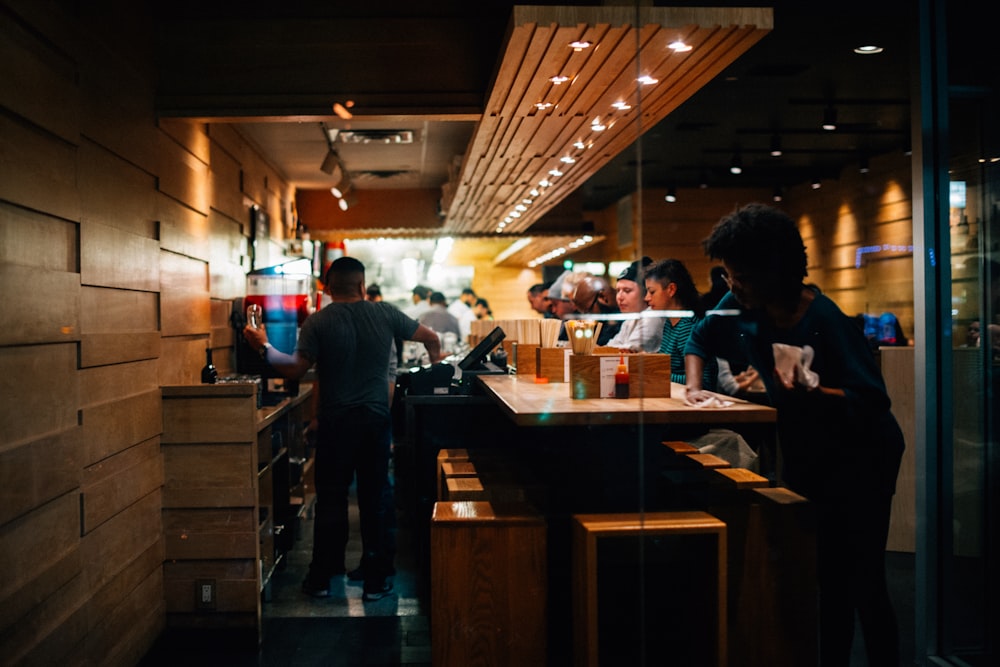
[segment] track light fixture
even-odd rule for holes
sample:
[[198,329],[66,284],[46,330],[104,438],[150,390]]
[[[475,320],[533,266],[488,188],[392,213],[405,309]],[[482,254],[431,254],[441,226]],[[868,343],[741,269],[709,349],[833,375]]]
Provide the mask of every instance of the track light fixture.
[[332,175],[340,161],[338,153],[331,147],[328,151],[321,165],[320,170],[326,173]]
[[837,113],[836,108],[832,106],[828,106],[824,111],[822,129],[828,131],[833,131],[837,129]]

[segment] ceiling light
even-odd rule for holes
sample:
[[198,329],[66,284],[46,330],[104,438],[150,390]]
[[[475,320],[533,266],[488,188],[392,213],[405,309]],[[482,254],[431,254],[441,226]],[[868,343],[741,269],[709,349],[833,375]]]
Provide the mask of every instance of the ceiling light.
[[669,188],[665,197],[665,201],[669,203],[675,203],[677,200],[676,188],[672,186]]
[[331,190],[332,195],[339,199],[343,198],[344,194],[340,189],[336,187],[332,187]]
[[595,118],[591,124],[591,129],[594,131],[604,131],[607,127],[599,118]]
[[557,169],[553,169],[548,172],[550,176],[555,177],[559,177],[563,175],[563,174],[564,173]]
[[627,102],[620,101],[612,103],[612,107],[620,111],[628,110],[632,108]]
[[566,164],[571,164],[575,163],[576,159],[571,156],[564,156],[560,158],[560,161]]
[[548,102],[540,102],[535,104],[535,107],[540,110],[548,109],[549,108],[553,106],[553,104]]
[[642,85],[650,85],[655,84],[659,82],[659,80],[649,75],[643,75],[636,80]]
[[783,201],[783,190],[780,186],[776,186],[772,196],[772,200],[777,203]]
[[585,40],[576,40],[569,43],[569,46],[575,51],[580,51],[584,49],[588,48],[593,44],[589,41]]
[[859,172],[862,174],[867,174],[870,169],[869,161],[867,156],[861,156],[859,163]]
[[343,105],[338,102],[333,104],[333,110],[336,115],[342,119],[349,120],[353,118],[353,114],[348,110],[354,106],[354,102],[349,100]]
[[828,106],[824,111],[822,129],[828,131],[834,131],[837,127],[837,114],[836,109],[832,106]]
[[560,75],[550,77],[549,81],[555,85],[560,85],[564,82],[569,81],[569,77]]
[[735,175],[738,175],[742,173],[742,159],[739,151],[734,153],[732,158],[730,168],[730,172]]
[[861,55],[872,55],[882,53],[884,49],[882,47],[875,45],[863,45],[857,47],[853,49],[854,53]]
[[811,182],[811,188],[815,190],[819,189],[823,186],[821,186],[821,181],[817,178]]
[[779,157],[783,154],[783,150],[781,144],[780,136],[778,134],[774,134],[771,139],[770,148],[770,155],[773,157]]
[[680,53],[687,52],[691,51],[693,47],[682,40],[677,40],[668,45],[668,48],[672,49],[675,52]]

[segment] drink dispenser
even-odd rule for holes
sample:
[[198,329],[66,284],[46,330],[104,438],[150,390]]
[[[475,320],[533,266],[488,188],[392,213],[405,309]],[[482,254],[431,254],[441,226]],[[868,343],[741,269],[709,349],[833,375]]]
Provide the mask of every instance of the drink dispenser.
[[261,306],[263,323],[266,328],[269,342],[281,351],[289,354],[294,351],[299,329],[310,312],[311,297],[313,280],[311,275],[281,273],[266,269],[248,274],[246,297],[244,301],[244,307],[254,304]]

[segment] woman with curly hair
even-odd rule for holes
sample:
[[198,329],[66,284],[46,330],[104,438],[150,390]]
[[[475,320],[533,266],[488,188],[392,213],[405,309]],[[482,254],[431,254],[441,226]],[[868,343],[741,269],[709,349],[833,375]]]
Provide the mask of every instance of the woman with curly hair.
[[[770,402],[777,410],[777,433],[782,455],[781,482],[810,500],[816,510],[820,657],[822,666],[849,664],[857,611],[870,665],[899,665],[898,629],[885,578],[885,552],[892,497],[904,445],[901,431],[890,409],[890,402],[879,367],[860,328],[814,285],[805,284],[808,255],[795,222],[783,211],[761,204],[750,204],[722,218],[702,244],[708,257],[723,261],[730,290],[716,308],[737,311],[737,315],[711,314],[694,326],[686,348],[687,402],[698,403],[706,397],[700,378],[706,359],[723,358],[748,362],[760,372]],[[812,364],[789,376],[776,373],[775,344],[812,348]]]

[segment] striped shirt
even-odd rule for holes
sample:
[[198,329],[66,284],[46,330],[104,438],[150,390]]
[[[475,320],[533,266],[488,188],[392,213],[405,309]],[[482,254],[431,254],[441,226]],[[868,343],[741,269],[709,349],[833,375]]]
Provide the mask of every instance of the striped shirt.
[[[669,318],[665,320],[659,352],[671,355],[671,381],[675,383],[686,384],[685,359],[684,350],[692,330],[699,319],[694,317],[680,318],[674,325]],[[718,369],[717,363],[713,357],[711,360],[706,360],[703,377],[702,388],[707,390],[714,391],[717,385]]]

